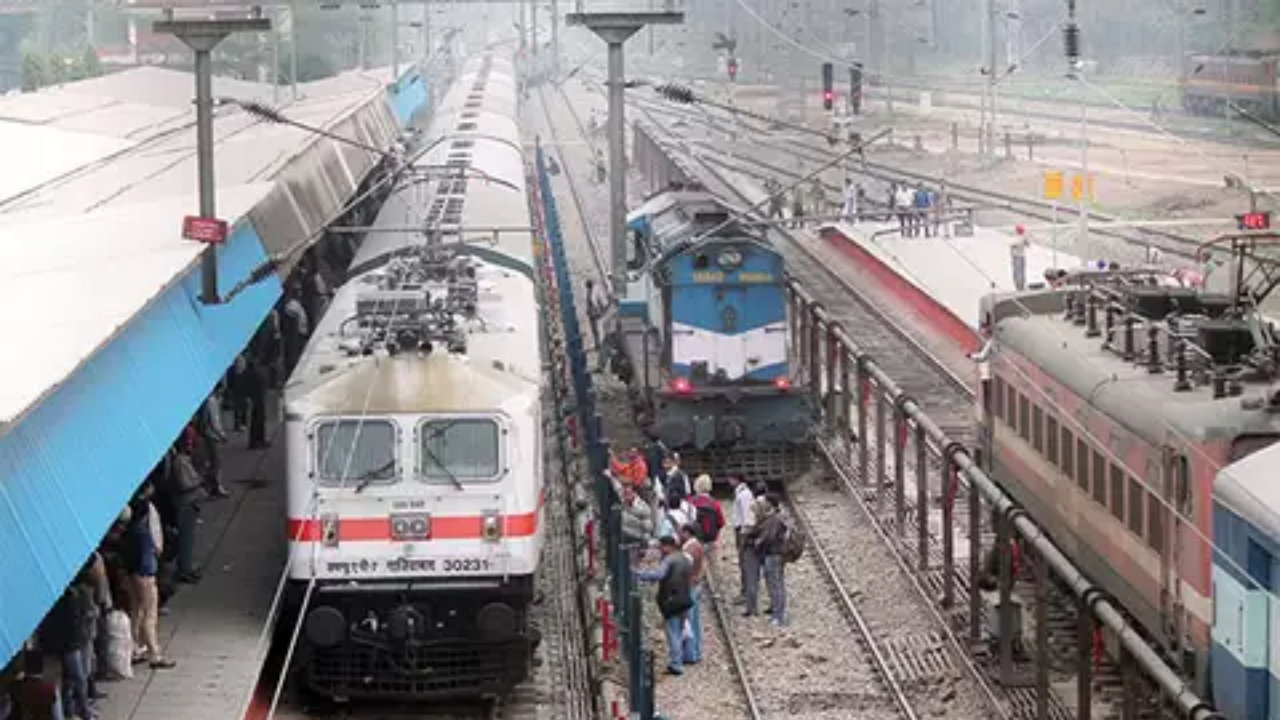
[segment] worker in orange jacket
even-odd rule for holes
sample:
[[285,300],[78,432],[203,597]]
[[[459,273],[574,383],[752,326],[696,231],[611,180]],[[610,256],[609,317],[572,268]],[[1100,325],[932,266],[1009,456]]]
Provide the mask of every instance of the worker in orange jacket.
[[614,475],[634,488],[638,489],[644,486],[648,479],[648,470],[646,461],[638,449],[633,447],[628,452],[625,457],[619,457],[610,450],[610,468]]

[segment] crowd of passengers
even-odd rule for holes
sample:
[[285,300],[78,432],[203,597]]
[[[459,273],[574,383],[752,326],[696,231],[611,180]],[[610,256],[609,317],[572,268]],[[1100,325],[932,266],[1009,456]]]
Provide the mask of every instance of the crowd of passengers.
[[727,537],[722,531],[730,528],[737,555],[738,591],[735,601],[744,617],[758,617],[760,580],[763,575],[769,595],[764,612],[775,629],[786,626],[785,541],[793,526],[777,494],[768,491],[763,481],[754,488],[740,476],[728,479],[734,495],[728,519],[719,503],[711,494],[713,483],[709,475],[699,475],[692,483],[680,466],[680,456],[655,446],[644,452],[634,448],[621,456],[611,455],[609,475],[622,502],[622,537],[641,581],[657,584],[656,605],[663,618],[663,635],[667,653],[666,673],[682,676],[686,665],[702,662],[702,617],[703,585],[708,563],[717,557],[716,547]]
[[279,302],[130,499],[23,650],[0,670],[0,720],[97,720],[99,701],[107,697],[103,685],[135,677],[139,668],[161,672],[175,667],[175,661],[165,656],[159,625],[179,587],[199,583],[203,574],[194,560],[202,511],[206,503],[224,500],[232,494],[223,481],[223,449],[235,440],[251,451],[268,448],[267,424],[269,396],[280,387],[296,365],[311,331],[310,318],[320,317],[330,297],[327,265],[309,253],[298,265]]

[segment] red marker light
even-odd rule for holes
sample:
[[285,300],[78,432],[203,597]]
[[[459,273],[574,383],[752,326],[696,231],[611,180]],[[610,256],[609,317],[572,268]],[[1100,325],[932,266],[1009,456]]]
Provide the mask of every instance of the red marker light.
[[684,378],[674,378],[671,383],[671,387],[676,393],[683,394],[689,393],[691,390],[691,386],[688,380]]
[[786,390],[790,389],[791,385],[790,379],[784,376],[775,379],[774,383],[776,388],[780,390]]
[[1270,228],[1271,223],[1270,213],[1266,212],[1260,212],[1254,211],[1237,216],[1238,228],[1243,231],[1258,230],[1265,230]]

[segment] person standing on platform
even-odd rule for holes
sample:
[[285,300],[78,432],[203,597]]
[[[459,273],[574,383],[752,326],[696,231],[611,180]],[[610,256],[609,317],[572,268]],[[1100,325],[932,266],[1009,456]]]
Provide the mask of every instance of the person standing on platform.
[[251,450],[267,448],[266,429],[266,401],[268,378],[261,356],[254,355],[249,358],[244,375],[244,393],[250,405],[248,447]]
[[914,193],[908,185],[901,185],[896,191],[894,203],[898,216],[900,227],[900,234],[904,237],[913,237],[915,234],[913,213],[914,209]]
[[826,190],[821,180],[814,178],[810,184],[810,193],[811,215],[816,218],[820,218],[826,213],[828,200]]
[[922,232],[925,237],[933,237],[931,212],[932,198],[931,192],[922,185],[914,191],[913,200],[915,215],[915,233],[918,237]]
[[282,332],[284,348],[284,376],[286,380],[293,371],[305,346],[306,340],[309,335],[309,319],[305,308],[300,299],[301,292],[297,284],[291,284],[284,303],[282,316]]
[[951,200],[947,184],[943,182],[934,200],[935,233],[940,237],[952,238],[951,220],[948,216],[951,210]]
[[221,481],[222,464],[219,445],[225,443],[227,438],[221,424],[221,408],[216,390],[207,399],[196,415],[194,425],[203,454],[203,462],[200,468],[204,474],[206,492],[212,499],[229,498],[230,494]]
[[846,178],[845,185],[843,191],[843,203],[841,213],[842,219],[846,222],[856,225],[858,213],[858,204],[860,192],[860,188],[855,187],[852,178]]
[[801,188],[797,188],[793,191],[792,198],[792,220],[791,227],[798,228],[803,224],[805,213],[804,193]]
[[769,209],[768,214],[769,219],[774,219],[781,220],[785,218],[784,211],[784,200],[783,191],[781,186],[774,178],[770,178],[765,181],[764,189],[768,196],[768,205]]
[[1011,247],[1011,267],[1014,286],[1016,291],[1023,291],[1026,287],[1026,258],[1030,243],[1024,226],[1020,224],[1015,227],[1017,236]]
[[135,663],[149,661],[152,669],[165,669],[174,667],[175,663],[162,657],[158,634],[159,596],[157,577],[164,546],[163,533],[160,528],[159,514],[149,500],[151,493],[150,487],[144,486],[131,504],[131,517],[126,539],[128,546],[126,563],[129,571],[132,598],[131,619],[135,635]]

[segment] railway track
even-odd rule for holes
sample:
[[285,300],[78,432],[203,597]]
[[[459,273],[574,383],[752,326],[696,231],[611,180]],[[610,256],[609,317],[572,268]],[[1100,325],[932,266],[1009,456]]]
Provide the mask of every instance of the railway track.
[[[734,156],[737,171],[760,177],[779,177],[791,181],[803,175],[785,166],[779,158],[795,158],[811,165],[825,163],[832,156],[832,149],[790,139],[783,141],[769,139],[772,130],[757,126],[751,144],[770,152],[775,159],[767,161],[758,154],[738,153]],[[1078,209],[1066,205],[1056,206],[1046,201],[953,182],[947,184],[951,198],[968,203],[977,209],[1003,211],[1022,217],[1061,223],[1078,216]],[[1166,255],[1188,262],[1193,260],[1201,241],[1195,238],[1156,229],[1123,230],[1092,227],[1091,236],[1120,240],[1131,248],[1135,257],[1144,256],[1147,246],[1157,247]],[[853,172],[883,181],[932,184],[937,182],[936,176],[901,169],[883,163],[857,161],[849,163]],[[723,118],[658,101],[636,98],[635,105],[649,112],[679,118],[686,123],[691,121],[719,131],[716,121],[724,122]],[[1101,213],[1088,211],[1089,221],[1104,224],[1118,222],[1117,218]],[[689,146],[713,146],[712,140],[681,138]],[[837,183],[824,182],[825,186],[837,194],[842,190]],[[708,162],[724,164],[724,160],[704,159]]]
[[[951,437],[970,443],[974,434],[970,413],[972,397],[966,385],[943,370],[936,360],[853,286],[824,264],[805,242],[781,227],[776,231],[791,271],[871,356],[877,359],[911,397],[921,398],[930,414]],[[907,538],[936,535],[936,510],[930,510],[926,528],[918,522],[918,502],[899,497],[896,503],[886,503],[887,478],[897,454],[889,447],[871,447],[870,469],[876,477],[862,477],[854,452],[837,439],[823,438],[822,444],[830,472],[829,479],[842,488],[846,496],[855,500],[869,527],[874,527],[885,545],[893,548],[901,570],[910,577],[917,596],[931,600],[942,595],[945,569],[938,537],[928,544],[927,568],[917,580],[909,565],[919,548]],[[1075,600],[1051,586],[1046,616],[1053,682],[1059,685],[1073,682],[1071,658],[1079,656]],[[1127,695],[1116,666],[1106,657],[1095,670],[1098,689],[1094,702],[1103,713],[1120,705]],[[997,690],[1005,705],[1016,717],[1036,717],[1039,710],[1035,691],[1023,683]],[[712,160],[691,153],[689,158],[704,169],[703,175],[717,185],[714,189],[746,206],[754,202],[730,182]],[[948,640],[960,650],[962,643],[955,631],[969,624],[963,607],[940,611],[930,602],[931,611],[945,614]],[[1160,717],[1161,709],[1150,686],[1140,687],[1140,718]],[[1019,577],[1013,595],[1026,608],[1034,607],[1030,571]],[[1048,700],[1045,716],[1059,720],[1073,717],[1056,692]],[[968,515],[968,493],[960,492],[954,501],[954,517],[962,518]],[[968,574],[954,569],[958,596],[968,592]],[[995,538],[983,518],[980,537],[983,547],[991,547]],[[1016,662],[1015,673],[1024,677],[1034,669],[1028,660]],[[902,473],[912,478],[915,464],[908,455]],[[929,455],[931,477],[938,471],[936,456]],[[994,598],[984,598],[988,610]]]

